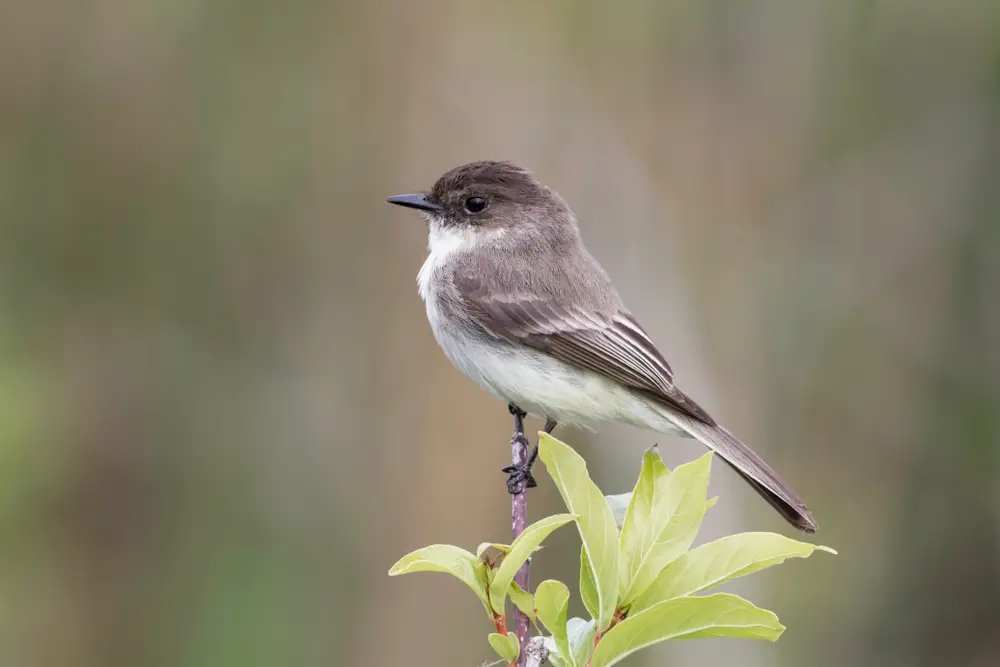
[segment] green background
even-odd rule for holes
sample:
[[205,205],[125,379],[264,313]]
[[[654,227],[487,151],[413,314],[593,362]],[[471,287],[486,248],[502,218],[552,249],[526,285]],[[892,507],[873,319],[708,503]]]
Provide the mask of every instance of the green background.
[[[414,282],[427,242],[419,217],[384,204],[385,196],[424,188],[457,163],[488,157],[524,162],[572,203],[588,245],[670,361],[681,387],[766,457],[807,501],[838,556],[791,563],[727,587],[777,612],[788,630],[777,644],[731,640],[678,643],[631,656],[625,665],[983,666],[1000,664],[1000,3],[988,0],[781,0],[469,1],[53,0],[0,6],[0,664],[21,667],[410,665],[472,667],[492,658],[480,603],[457,582],[442,576],[386,577],[397,557],[424,544],[508,541],[510,508],[499,469],[509,461],[507,410],[452,369],[431,338]],[[586,455],[596,480],[608,494],[628,490],[645,447],[658,440],[670,466],[701,454],[696,444],[619,427],[556,432]],[[738,530],[789,530],[733,473],[717,464],[709,493],[723,496],[708,515],[700,541]],[[579,547],[573,531],[558,531],[537,561],[534,576],[576,581]],[[528,504],[532,518],[561,511],[558,495],[543,472]]]

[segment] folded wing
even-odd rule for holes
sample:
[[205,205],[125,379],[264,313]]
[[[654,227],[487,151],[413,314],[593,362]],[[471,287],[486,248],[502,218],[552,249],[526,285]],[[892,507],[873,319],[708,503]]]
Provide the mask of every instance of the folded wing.
[[604,313],[577,305],[566,305],[549,298],[516,294],[493,294],[474,276],[457,274],[454,281],[466,308],[478,325],[490,333],[508,341],[521,343],[574,366],[600,374],[641,392],[707,425],[715,425],[714,420],[697,404],[673,385],[673,371],[638,322],[625,310]]

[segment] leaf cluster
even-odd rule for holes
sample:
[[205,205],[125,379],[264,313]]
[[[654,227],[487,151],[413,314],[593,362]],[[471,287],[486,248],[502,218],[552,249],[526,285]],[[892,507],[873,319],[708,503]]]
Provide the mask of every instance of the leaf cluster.
[[[473,553],[452,545],[432,545],[406,555],[391,568],[390,575],[422,571],[448,572],[464,582],[478,596],[496,630],[487,639],[498,655],[510,665],[516,664],[519,652],[517,637],[507,630],[505,604],[507,597],[536,624],[546,628],[550,660],[558,667],[609,667],[633,652],[662,640],[735,637],[777,640],[784,630],[776,615],[734,595],[725,593],[702,594],[719,584],[783,562],[786,558],[804,558],[819,550],[836,553],[830,548],[797,541],[774,533],[754,532],[728,536],[691,549],[704,516],[717,499],[706,499],[712,453],[669,471],[655,446],[645,452],[636,486],[631,493],[605,497],[590,478],[585,461],[571,447],[547,434],[540,433],[540,457],[569,511],[534,522],[511,544],[484,543]],[[570,591],[564,583],[553,580],[542,581],[531,594],[514,583],[514,574],[552,531],[573,521],[581,538],[579,593],[590,618],[567,618]]]

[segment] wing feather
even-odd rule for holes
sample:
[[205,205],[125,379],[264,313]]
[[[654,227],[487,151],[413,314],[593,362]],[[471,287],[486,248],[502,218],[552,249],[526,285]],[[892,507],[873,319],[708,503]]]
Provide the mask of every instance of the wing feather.
[[707,425],[715,425],[714,420],[699,406],[674,386],[672,370],[635,318],[623,310],[607,315],[587,310],[579,306],[564,306],[547,297],[511,294],[493,295],[476,278],[465,275],[456,275],[455,284],[474,322],[487,332],[506,340],[526,345],[577,367],[597,373],[637,390]]

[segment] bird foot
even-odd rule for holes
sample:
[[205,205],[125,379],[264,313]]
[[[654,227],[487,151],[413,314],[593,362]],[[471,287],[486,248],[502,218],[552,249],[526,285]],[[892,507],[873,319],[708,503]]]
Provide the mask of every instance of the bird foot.
[[502,469],[503,472],[508,473],[507,488],[510,495],[516,495],[522,493],[528,488],[534,488],[538,486],[531,472],[531,465],[526,463],[525,464],[513,465],[508,466]]

